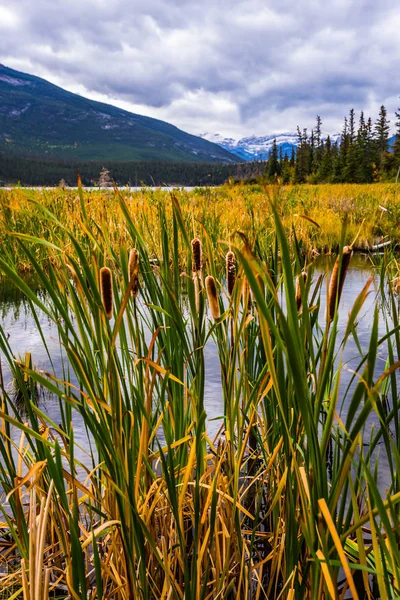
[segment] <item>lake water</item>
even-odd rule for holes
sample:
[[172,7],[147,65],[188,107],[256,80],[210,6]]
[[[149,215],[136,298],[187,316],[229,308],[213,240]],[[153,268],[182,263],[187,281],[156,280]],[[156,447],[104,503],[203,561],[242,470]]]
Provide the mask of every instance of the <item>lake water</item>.
[[[164,191],[183,190],[188,191],[192,191],[199,187],[205,187],[203,186],[186,186],[172,185],[170,186],[134,186],[130,187],[126,186],[117,186],[117,189],[122,191],[127,190],[131,192],[146,191],[150,190],[153,191],[159,190]],[[62,189],[58,186],[20,186],[22,187],[17,189],[42,191],[51,190]],[[86,187],[83,188],[85,192],[90,191],[100,191],[112,190],[112,187],[108,188],[99,188],[98,186]],[[16,188],[10,187],[0,187],[0,189],[10,191]],[[78,187],[71,186],[64,189],[68,190],[78,190]]]
[[[8,336],[15,357],[22,356],[27,352],[31,353],[33,363],[39,368],[46,370],[52,370],[41,338],[39,334],[28,303],[22,298],[16,290],[10,290],[0,281],[3,287],[0,291],[0,308],[1,326]],[[220,371],[217,349],[211,339],[205,347],[205,365],[206,371],[205,404],[208,420],[208,432],[211,437],[217,432],[221,424],[221,417],[223,410]],[[347,275],[340,304],[339,330],[340,328],[339,342],[343,336],[350,311],[357,296],[362,290],[370,276],[376,274],[369,259],[358,256],[354,256]],[[368,350],[378,283],[376,276],[370,292],[358,318],[357,334],[364,353]],[[62,376],[62,358],[56,327],[42,314],[40,318],[41,326],[46,339],[57,375]],[[343,364],[340,389],[342,396],[360,361],[360,354],[354,341],[350,336],[343,355]],[[58,400],[50,395],[40,400],[39,406],[56,424],[60,422]],[[79,416],[76,412],[73,418],[76,442],[84,449],[88,444],[86,432],[82,426]],[[386,457],[380,456],[379,486],[383,493],[390,483]],[[381,349],[375,371],[377,376],[385,370],[386,362],[385,350]],[[6,387],[10,388],[12,382],[3,358],[0,354]],[[322,309],[320,313],[323,319],[327,285],[323,284],[321,290],[321,301]],[[340,407],[341,400],[339,396],[338,410],[343,420],[347,413],[346,403]],[[380,318],[380,337],[387,333],[384,318]],[[373,413],[368,424],[368,428],[378,424],[378,420]],[[314,277],[315,281],[319,272],[326,272],[323,262],[316,270]],[[77,457],[85,462],[86,455],[84,450],[77,453]]]

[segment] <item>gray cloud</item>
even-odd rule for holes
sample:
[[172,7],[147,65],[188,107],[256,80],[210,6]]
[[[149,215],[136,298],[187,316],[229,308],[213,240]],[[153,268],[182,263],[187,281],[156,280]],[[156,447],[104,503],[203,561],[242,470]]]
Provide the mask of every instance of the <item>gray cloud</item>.
[[375,117],[380,104],[385,103],[392,114],[397,107],[400,90],[397,77],[400,60],[400,11],[395,0],[332,0],[329,4],[320,0],[282,0],[278,3],[267,0],[136,0],[68,0],[15,0],[11,5],[0,5],[0,61],[9,66],[42,76],[68,89],[139,112],[167,120],[191,132],[216,131],[230,135],[264,134],[292,130],[298,125],[312,127],[316,113],[322,115],[326,131],[338,131],[350,106]]

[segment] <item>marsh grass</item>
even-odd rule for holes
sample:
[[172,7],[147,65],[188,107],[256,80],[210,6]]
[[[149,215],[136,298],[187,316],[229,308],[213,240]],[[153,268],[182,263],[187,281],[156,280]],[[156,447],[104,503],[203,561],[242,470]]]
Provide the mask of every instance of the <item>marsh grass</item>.
[[[10,598],[40,599],[64,592],[64,597],[110,599],[257,598],[394,598],[400,595],[400,553],[399,549],[400,471],[397,363],[400,341],[396,296],[381,283],[387,311],[386,335],[378,337],[378,308],[373,315],[369,348],[359,348],[359,365],[343,397],[340,386],[341,354],[350,336],[357,341],[356,321],[370,290],[370,280],[356,299],[343,332],[338,326],[338,291],[332,315],[319,315],[322,280],[314,278],[313,265],[299,249],[298,220],[290,237],[282,221],[280,198],[264,199],[272,226],[268,235],[253,221],[252,235],[237,236],[232,247],[238,266],[235,283],[225,290],[226,250],[214,223],[199,225],[199,206],[190,214],[175,195],[166,203],[150,195],[139,226],[134,216],[139,213],[123,195],[118,195],[112,208],[93,216],[92,198],[79,189],[79,229],[43,204],[29,203],[42,225],[35,232],[25,227],[27,214],[10,229],[0,261],[0,270],[30,301],[40,334],[39,310],[53,322],[78,385],[60,377],[16,362],[5,332],[0,327],[0,347],[5,365],[20,383],[26,376],[58,398],[62,423],[52,422],[21,385],[25,414],[17,408],[2,382],[0,420],[0,482],[8,501],[2,505],[4,537],[0,537],[1,585]],[[207,382],[203,351],[212,336],[218,350],[224,406],[220,429],[214,440],[208,436],[204,399]],[[79,412],[88,435],[86,461],[78,461],[72,414]],[[384,497],[378,487],[378,448],[388,456],[391,484]],[[26,284],[19,271],[21,264],[34,271],[47,296],[46,303]],[[140,258],[140,292],[134,296],[138,278],[132,276],[132,247]],[[198,244],[190,241],[202,237],[201,277],[205,276],[205,287],[199,286]],[[378,352],[388,357],[384,373],[375,375]],[[381,266],[382,283],[394,265],[387,259]],[[367,433],[370,416],[376,416],[378,425]],[[111,274],[104,292],[104,264]]]

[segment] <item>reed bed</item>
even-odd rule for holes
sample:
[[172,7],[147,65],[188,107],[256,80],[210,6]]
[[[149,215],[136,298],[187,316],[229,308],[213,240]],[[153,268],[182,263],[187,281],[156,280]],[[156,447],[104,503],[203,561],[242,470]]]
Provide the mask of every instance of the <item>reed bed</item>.
[[[101,196],[87,197],[79,190],[77,203],[72,192],[52,207],[14,192],[7,199],[27,206],[3,207],[4,224],[10,225],[0,258],[1,275],[18,288],[30,304],[41,333],[39,314],[45,314],[54,325],[66,358],[63,378],[53,370],[43,371],[15,358],[4,330],[0,328],[2,370],[9,369],[21,392],[24,411],[17,409],[1,375],[0,482],[4,494],[0,527],[0,586],[2,597],[41,600],[50,597],[82,599],[294,599],[395,598],[400,596],[400,481],[400,444],[397,367],[400,344],[397,297],[384,283],[394,261],[381,263],[381,295],[377,297],[368,349],[359,346],[359,365],[350,387],[340,392],[341,354],[350,337],[357,339],[357,318],[371,289],[370,280],[355,301],[344,331],[338,328],[339,293],[345,293],[345,250],[339,250],[336,284],[330,286],[330,309],[322,314],[320,297],[323,281],[314,276],[314,264],[301,249],[300,241],[307,219],[294,219],[289,236],[280,196],[261,199],[268,231],[249,216],[241,234],[223,238],[233,211],[225,209],[218,223],[214,219],[222,204],[183,194],[158,201],[151,193],[132,199],[118,193],[107,206]],[[204,401],[207,382],[203,348],[212,342],[217,346],[224,407],[217,436],[210,439]],[[32,400],[30,386],[39,385],[58,398],[61,423],[55,423]],[[87,433],[86,459],[80,461],[72,417],[78,414]],[[379,450],[388,457],[391,484],[384,494],[378,486]],[[378,305],[382,300],[387,310],[387,335],[378,337]],[[21,266],[35,274],[46,297],[36,293],[20,273]],[[385,369],[377,374],[376,361],[382,353],[387,357]],[[337,241],[344,249],[348,234],[344,229]],[[71,214],[59,212],[70,197]],[[368,427],[372,416],[377,418],[378,426]],[[35,215],[28,224],[29,208]]]
[[[394,244],[400,244],[400,208],[398,184],[387,184],[347,185],[289,186],[281,187],[278,211],[287,235],[291,237],[291,228],[294,223],[299,246],[298,251],[305,255],[336,251],[341,241],[342,222],[346,221],[345,245],[350,245],[357,240],[355,249],[366,249],[377,243],[390,241]],[[32,265],[25,257],[12,233],[24,233],[45,239],[56,247],[69,248],[71,243],[66,232],[71,232],[84,249],[90,241],[80,214],[81,200],[77,189],[31,190],[15,188],[11,191],[0,190],[0,238],[3,244],[3,252],[11,256],[20,270],[32,271]],[[229,240],[239,229],[251,242],[256,237],[265,244],[274,233],[274,218],[267,198],[275,193],[270,185],[223,185],[218,188],[201,188],[190,191],[180,190],[173,191],[179,202],[183,221],[188,231],[195,229],[200,235],[204,227],[214,246],[220,240]],[[149,246],[156,249],[154,256],[162,255],[160,227],[166,228],[171,238],[173,225],[173,211],[168,201],[169,193],[145,188],[141,191],[133,193],[126,189],[121,192],[135,226]],[[128,246],[130,237],[117,195],[110,190],[84,191],[85,210],[88,221],[107,233],[109,243],[116,254],[121,243]],[[36,248],[38,262],[45,261],[50,257],[59,267],[60,255],[49,245]],[[181,265],[185,264],[186,248],[180,239],[179,244],[179,260]],[[91,226],[90,238],[101,242],[101,233]],[[51,221],[43,220],[43,209],[49,210],[56,218]],[[163,206],[164,220],[159,219],[159,206]],[[204,246],[204,259],[207,260],[207,250]]]

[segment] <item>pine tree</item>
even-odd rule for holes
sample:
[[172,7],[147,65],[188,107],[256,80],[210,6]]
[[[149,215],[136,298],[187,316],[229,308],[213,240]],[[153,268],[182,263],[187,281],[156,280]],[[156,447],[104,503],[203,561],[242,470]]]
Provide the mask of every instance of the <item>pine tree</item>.
[[356,141],[356,181],[360,183],[371,183],[373,175],[372,152],[371,153],[373,140],[369,132],[370,128],[370,120],[368,121],[369,125],[365,123],[364,113],[361,112]]
[[387,118],[387,113],[386,109],[383,104],[380,109],[378,120],[376,122],[374,130],[375,134],[376,162],[376,164],[382,174],[385,168],[385,156],[388,150],[389,146],[389,140],[390,122]]
[[323,154],[320,166],[318,172],[318,180],[324,183],[331,181],[333,170],[333,160],[332,145],[331,140],[329,134],[323,149]]
[[355,182],[357,179],[357,150],[355,140],[355,115],[354,108],[350,110],[348,125],[347,138],[346,150],[344,160],[343,176],[343,180],[347,182]]
[[294,168],[295,166],[295,162],[296,154],[295,149],[293,146],[291,150],[290,163],[290,167]]
[[281,166],[281,179],[283,184],[285,185],[290,183],[291,181],[293,168],[291,166],[287,153],[285,153]]
[[296,157],[295,164],[295,168],[294,183],[302,183],[306,182],[308,172],[310,147],[308,143],[307,129],[303,129],[303,132],[301,132],[299,126],[297,129],[298,141]]
[[336,154],[335,159],[333,163],[333,169],[332,180],[335,184],[344,181],[344,172],[346,164],[347,150],[348,150],[349,142],[348,124],[347,117],[345,117],[338,150]]
[[396,127],[396,133],[394,146],[393,151],[396,163],[397,168],[400,168],[400,107],[395,113],[396,119],[397,119],[395,123]]
[[272,148],[268,160],[267,175],[270,180],[274,180],[274,178],[280,174],[280,167],[278,149],[276,138],[273,141]]
[[315,146],[316,144],[314,163],[315,167],[315,171],[318,171],[320,167],[324,154],[324,144],[322,138],[322,128],[321,130],[322,123],[322,119],[318,114],[316,118],[315,139]]

